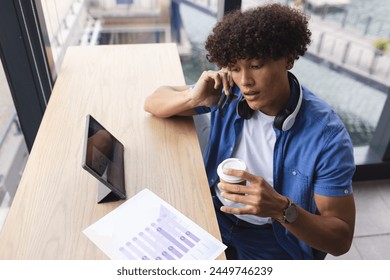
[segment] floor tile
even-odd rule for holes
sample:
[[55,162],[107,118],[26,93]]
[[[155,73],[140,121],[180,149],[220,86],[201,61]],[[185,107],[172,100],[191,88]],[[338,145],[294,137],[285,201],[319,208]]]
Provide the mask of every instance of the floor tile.
[[367,182],[354,185],[354,194],[356,206],[356,217],[355,236],[362,236],[382,234],[390,233],[389,212],[390,214],[390,201],[383,196],[390,196],[388,189],[390,189],[390,180],[385,184],[378,184],[374,182]]
[[355,246],[358,252],[362,255],[364,260],[390,260],[390,235],[385,235],[375,236],[356,238],[354,242],[355,242]]
[[326,260],[361,260],[362,258],[354,243],[354,241],[350,249],[347,253],[340,256],[335,256],[328,254],[326,258]]

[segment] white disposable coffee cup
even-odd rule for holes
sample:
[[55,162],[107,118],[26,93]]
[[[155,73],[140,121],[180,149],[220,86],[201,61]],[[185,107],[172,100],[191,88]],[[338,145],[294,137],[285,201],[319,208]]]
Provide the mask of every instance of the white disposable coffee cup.
[[217,173],[221,180],[222,180],[229,183],[232,183],[241,184],[246,182],[241,178],[229,175],[226,175],[223,171],[223,170],[228,169],[246,170],[247,168],[245,162],[237,158],[229,158],[220,163],[217,169]]

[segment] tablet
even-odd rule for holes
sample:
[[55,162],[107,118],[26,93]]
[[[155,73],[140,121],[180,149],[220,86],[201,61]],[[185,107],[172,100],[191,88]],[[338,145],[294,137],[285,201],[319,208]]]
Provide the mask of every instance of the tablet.
[[108,131],[94,118],[90,115],[87,115],[86,120],[86,126],[84,140],[84,145],[82,163],[82,167],[96,178],[100,183],[98,193],[98,203],[113,201],[126,198],[124,174],[124,145]]

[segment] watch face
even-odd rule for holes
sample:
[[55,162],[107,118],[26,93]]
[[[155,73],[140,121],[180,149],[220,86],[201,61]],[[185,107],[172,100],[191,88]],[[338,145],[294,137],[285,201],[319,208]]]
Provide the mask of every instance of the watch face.
[[285,221],[289,223],[290,223],[294,222],[297,218],[298,214],[297,209],[295,205],[290,205],[285,211]]

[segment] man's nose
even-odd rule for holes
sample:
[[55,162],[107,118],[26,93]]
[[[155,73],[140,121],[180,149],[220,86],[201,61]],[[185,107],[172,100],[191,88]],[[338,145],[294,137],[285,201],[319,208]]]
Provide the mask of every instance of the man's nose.
[[249,87],[253,86],[254,82],[254,81],[250,74],[246,71],[242,71],[241,80],[241,82],[240,80],[242,86],[245,87]]

